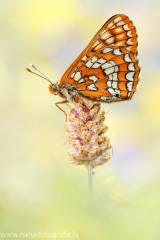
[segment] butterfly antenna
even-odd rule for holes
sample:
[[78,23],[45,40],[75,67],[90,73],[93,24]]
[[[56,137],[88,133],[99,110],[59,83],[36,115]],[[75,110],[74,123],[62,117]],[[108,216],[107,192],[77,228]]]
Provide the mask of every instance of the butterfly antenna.
[[34,74],[46,80],[52,84],[53,84],[45,75],[32,64],[30,64],[36,71],[40,72],[43,76],[40,75],[30,70],[29,68],[25,67],[24,66],[25,70],[27,70],[29,72]]
[[46,79],[50,81],[47,76],[46,76],[39,70],[31,63],[30,65],[37,71],[41,73]]

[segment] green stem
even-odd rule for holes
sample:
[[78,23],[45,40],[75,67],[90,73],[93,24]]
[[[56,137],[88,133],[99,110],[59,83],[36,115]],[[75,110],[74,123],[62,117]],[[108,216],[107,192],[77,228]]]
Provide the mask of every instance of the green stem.
[[88,179],[89,189],[92,190],[92,167],[90,163],[87,165],[88,177]]

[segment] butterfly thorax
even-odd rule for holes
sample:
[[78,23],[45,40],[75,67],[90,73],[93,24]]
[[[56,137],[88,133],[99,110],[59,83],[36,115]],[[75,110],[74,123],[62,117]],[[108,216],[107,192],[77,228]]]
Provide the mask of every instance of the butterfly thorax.
[[51,94],[58,95],[62,98],[66,100],[68,102],[74,102],[78,100],[75,98],[75,94],[77,94],[77,90],[70,84],[69,83],[60,85],[58,82],[54,84],[50,84],[49,86],[49,90]]

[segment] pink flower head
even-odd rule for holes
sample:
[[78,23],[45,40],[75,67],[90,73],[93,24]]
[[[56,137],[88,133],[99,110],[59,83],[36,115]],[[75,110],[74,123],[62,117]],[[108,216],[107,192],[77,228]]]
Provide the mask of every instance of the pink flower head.
[[105,112],[103,111],[100,112],[100,103],[94,103],[90,101],[86,101],[86,105],[83,103],[76,103],[73,107],[69,107],[68,112],[68,119],[65,124],[65,128],[67,133],[66,135],[68,142],[73,146],[66,152],[70,157],[70,162],[74,164],[83,164],[87,165],[89,162],[91,166],[97,166],[102,164],[106,162],[110,159],[110,155],[108,151],[111,147],[110,143],[110,139],[103,135],[108,129],[108,127],[104,125],[105,116]]

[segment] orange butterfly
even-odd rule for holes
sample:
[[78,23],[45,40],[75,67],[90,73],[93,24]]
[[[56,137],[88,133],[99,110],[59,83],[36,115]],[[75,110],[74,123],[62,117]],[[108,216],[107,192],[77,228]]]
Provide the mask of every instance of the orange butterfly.
[[[70,102],[78,102],[80,98],[84,102],[83,98],[86,99],[97,102],[107,102],[107,103],[127,100],[132,98],[139,80],[140,69],[137,56],[137,37],[136,30],[132,22],[126,15],[119,14],[110,18],[96,34],[87,46],[66,71],[59,82],[54,84],[44,75],[44,78],[50,82],[49,89],[51,93],[62,97],[63,101],[55,103],[57,107],[65,113],[58,105],[59,104]],[[39,75],[26,68],[25,69],[37,75]],[[32,65],[36,70],[36,68]]]

